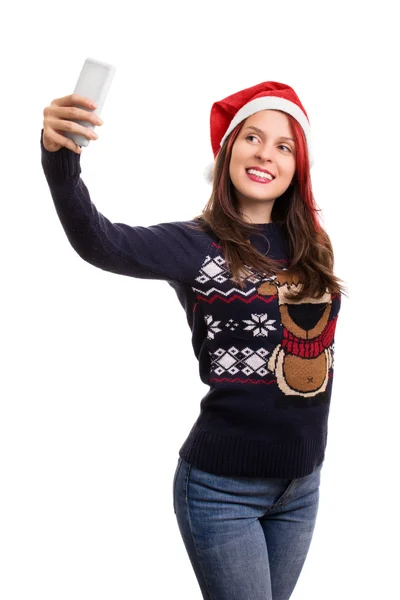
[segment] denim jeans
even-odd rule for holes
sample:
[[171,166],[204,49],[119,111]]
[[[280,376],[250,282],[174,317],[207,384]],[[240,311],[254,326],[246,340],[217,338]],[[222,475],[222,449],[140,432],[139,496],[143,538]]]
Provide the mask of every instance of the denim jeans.
[[179,457],[173,483],[173,505],[180,532],[204,599],[209,600],[289,600],[298,580],[310,546],[318,511],[321,464],[310,475],[295,479],[236,477],[216,475],[197,469]]

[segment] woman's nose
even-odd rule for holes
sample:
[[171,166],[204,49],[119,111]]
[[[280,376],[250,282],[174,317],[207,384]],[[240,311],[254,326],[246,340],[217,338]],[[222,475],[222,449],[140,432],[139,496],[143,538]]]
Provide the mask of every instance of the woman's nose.
[[274,149],[266,145],[262,145],[257,148],[256,153],[256,157],[261,159],[262,160],[272,160],[274,155]]

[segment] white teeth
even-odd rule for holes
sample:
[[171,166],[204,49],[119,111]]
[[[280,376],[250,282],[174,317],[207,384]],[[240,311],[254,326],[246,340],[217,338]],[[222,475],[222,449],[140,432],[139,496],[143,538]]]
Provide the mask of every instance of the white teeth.
[[249,169],[248,172],[249,173],[254,175],[258,177],[265,178],[271,180],[273,179],[273,177],[267,173],[262,172],[254,169]]

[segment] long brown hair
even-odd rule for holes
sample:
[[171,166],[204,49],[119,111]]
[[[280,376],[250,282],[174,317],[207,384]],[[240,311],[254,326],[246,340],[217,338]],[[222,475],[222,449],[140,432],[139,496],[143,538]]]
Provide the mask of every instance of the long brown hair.
[[[288,267],[289,271],[297,274],[301,282],[300,289],[293,293],[285,292],[288,299],[301,300],[306,297],[321,298],[328,288],[331,293],[346,293],[338,278],[333,273],[334,255],[330,238],[321,225],[317,214],[320,210],[316,205],[312,190],[308,150],[306,140],[301,126],[291,115],[287,114],[295,141],[296,149],[296,171],[292,183],[284,193],[275,200],[271,214],[271,220],[280,224],[282,232],[287,240],[291,262]],[[282,269],[281,263],[261,253],[248,242],[249,233],[260,233],[258,226],[244,222],[241,216],[233,185],[230,178],[229,169],[233,145],[244,124],[242,121],[231,133],[222,146],[215,160],[211,196],[201,214],[195,218],[197,228],[214,233],[221,245],[224,257],[232,273],[232,278],[242,290],[245,286],[243,275],[250,272],[244,267],[249,267],[258,272],[272,274]]]

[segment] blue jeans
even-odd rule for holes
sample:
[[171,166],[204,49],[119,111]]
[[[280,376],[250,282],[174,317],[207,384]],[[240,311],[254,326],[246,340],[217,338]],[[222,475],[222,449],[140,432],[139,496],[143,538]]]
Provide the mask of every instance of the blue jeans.
[[181,535],[204,599],[209,600],[288,600],[293,592],[306,558],[313,534],[318,509],[321,463],[312,474],[296,479],[237,477],[215,475],[196,468],[179,457],[173,483],[173,505]]

